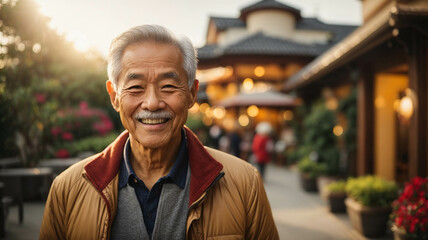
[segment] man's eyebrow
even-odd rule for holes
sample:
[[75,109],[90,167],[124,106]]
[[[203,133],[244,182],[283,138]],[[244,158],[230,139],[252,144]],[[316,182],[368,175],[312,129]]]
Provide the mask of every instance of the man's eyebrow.
[[140,79],[143,79],[144,77],[144,75],[143,74],[135,73],[129,73],[128,75],[127,73],[126,80]]
[[177,81],[179,81],[179,79],[180,79],[178,74],[175,72],[165,72],[167,73],[163,73],[161,76],[161,78],[166,79],[173,79]]

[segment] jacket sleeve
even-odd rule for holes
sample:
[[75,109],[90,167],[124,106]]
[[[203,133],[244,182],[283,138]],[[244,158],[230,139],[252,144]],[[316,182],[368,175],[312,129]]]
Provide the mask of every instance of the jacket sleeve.
[[247,228],[246,239],[255,239],[278,240],[279,237],[275,223],[272,214],[271,208],[263,185],[263,182],[258,172],[254,170],[254,173],[252,177],[251,188],[248,204],[249,204],[248,209]]
[[51,187],[45,207],[40,232],[39,239],[42,240],[49,239],[47,240],[62,239],[66,239],[65,235],[65,217],[64,196],[63,187],[61,187],[61,183],[57,177],[53,182]]

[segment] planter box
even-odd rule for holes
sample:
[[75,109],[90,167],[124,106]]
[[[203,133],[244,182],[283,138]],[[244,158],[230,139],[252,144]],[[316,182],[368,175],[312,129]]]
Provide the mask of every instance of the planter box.
[[387,228],[387,222],[389,218],[389,214],[391,213],[391,207],[367,207],[363,206],[359,203],[351,198],[346,198],[345,202],[349,218],[354,229],[358,231],[368,238],[373,238],[380,237],[384,235]]
[[337,213],[342,212],[346,212],[346,209],[345,200],[347,197],[346,193],[333,193],[327,192],[327,194],[326,196],[329,206],[330,213],[331,212]]
[[300,173],[300,180],[301,186],[305,191],[310,192],[316,192],[318,190],[317,187],[317,183],[316,178],[312,178],[304,174]]

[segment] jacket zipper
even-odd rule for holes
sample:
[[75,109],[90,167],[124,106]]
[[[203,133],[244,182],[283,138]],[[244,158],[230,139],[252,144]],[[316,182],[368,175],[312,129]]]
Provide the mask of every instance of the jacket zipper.
[[[108,217],[107,225],[107,229],[103,232],[103,237],[105,237],[105,239],[109,239],[109,229],[111,225],[112,221],[111,214],[113,213],[109,212]],[[106,197],[103,192],[99,190],[92,182],[87,176],[86,173],[82,173],[83,178],[91,184],[97,191],[101,196],[105,196],[101,198],[104,199],[102,200],[106,201]],[[106,205],[108,211],[110,209],[107,206],[108,202],[105,203]]]

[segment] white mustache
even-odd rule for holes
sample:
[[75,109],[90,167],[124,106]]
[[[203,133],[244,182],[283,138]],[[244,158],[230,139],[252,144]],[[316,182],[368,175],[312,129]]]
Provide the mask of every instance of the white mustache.
[[137,113],[136,113],[134,117],[137,119],[164,119],[164,118],[168,119],[172,118],[172,114],[168,112],[164,111],[157,111],[155,112],[149,111],[143,110],[145,111],[141,111]]

